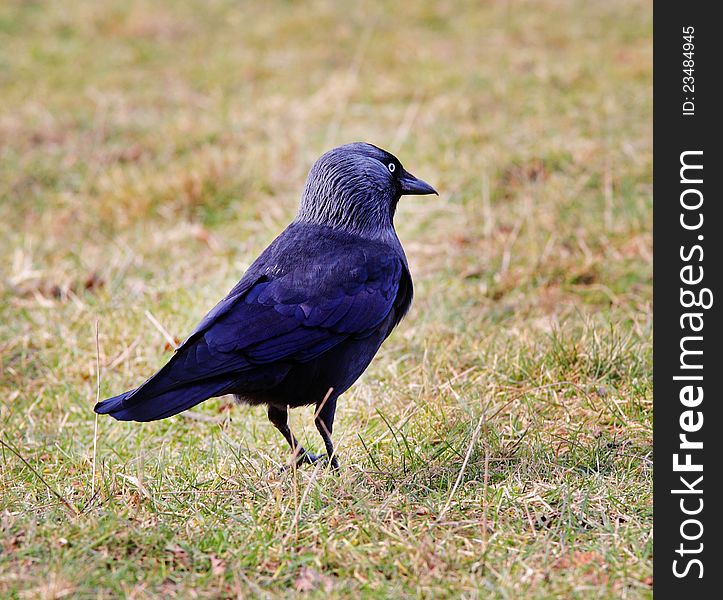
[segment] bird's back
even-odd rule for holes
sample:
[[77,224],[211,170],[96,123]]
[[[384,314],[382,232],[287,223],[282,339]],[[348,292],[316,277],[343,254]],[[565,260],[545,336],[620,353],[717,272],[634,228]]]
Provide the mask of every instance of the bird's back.
[[[329,334],[323,338],[328,344],[338,339],[329,349],[307,360],[299,359],[276,363],[268,372],[277,375],[285,371],[283,377],[261,389],[250,389],[246,381],[241,383],[242,388],[236,392],[240,399],[253,404],[262,403],[293,407],[316,403],[332,389],[331,397],[337,397],[349,388],[365,370],[383,342],[407,312],[412,302],[413,289],[405,254],[395,234],[391,240],[372,240],[322,226],[305,223],[294,223],[272,243],[249,270],[249,277],[272,277],[277,280],[289,278],[288,285],[283,286],[286,297],[314,297],[314,302],[297,302],[305,315],[299,317],[306,322],[301,336]],[[331,316],[323,322],[324,317],[336,311],[337,319]],[[314,310],[321,313],[314,319]]]

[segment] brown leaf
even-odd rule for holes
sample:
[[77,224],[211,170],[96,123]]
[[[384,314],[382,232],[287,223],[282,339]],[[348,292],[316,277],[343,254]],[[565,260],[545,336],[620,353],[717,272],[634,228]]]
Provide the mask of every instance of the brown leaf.
[[214,555],[210,556],[211,567],[211,571],[212,575],[223,575],[225,571],[226,567],[226,562]]
[[21,533],[21,534],[8,537],[1,541],[0,543],[5,552],[10,553],[18,549],[21,545],[25,535]]
[[319,588],[323,588],[324,592],[329,593],[333,587],[333,580],[329,577],[321,574],[311,567],[302,567],[294,585],[297,592],[308,592]]
[[589,551],[591,552],[574,551],[571,555],[563,556],[557,559],[553,564],[553,568],[561,570],[567,569],[571,567],[581,567],[591,564],[589,563],[602,564],[603,558],[597,552]]
[[96,272],[91,272],[85,279],[83,283],[84,290],[93,290],[104,287],[105,283],[104,279]]
[[173,336],[173,340],[175,345],[173,346],[168,342],[167,341],[164,345],[164,351],[168,351],[175,350],[180,344],[182,340],[179,338],[175,336]]
[[575,551],[573,554],[573,564],[576,566],[583,566],[593,561],[602,561],[602,559],[598,553],[594,552],[585,552]]

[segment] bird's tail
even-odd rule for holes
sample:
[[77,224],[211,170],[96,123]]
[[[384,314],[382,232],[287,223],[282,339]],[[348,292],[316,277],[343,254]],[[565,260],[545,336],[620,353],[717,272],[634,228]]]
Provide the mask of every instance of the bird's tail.
[[228,380],[223,381],[201,382],[188,384],[150,396],[144,392],[144,386],[102,401],[95,405],[94,412],[101,414],[108,414],[117,420],[126,421],[139,421],[144,422],[167,418],[190,408],[209,398],[226,394],[234,384]]

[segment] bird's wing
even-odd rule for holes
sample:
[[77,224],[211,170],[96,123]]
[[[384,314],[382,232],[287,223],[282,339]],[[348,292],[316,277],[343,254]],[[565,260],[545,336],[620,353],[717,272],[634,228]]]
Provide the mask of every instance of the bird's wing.
[[286,272],[272,279],[269,275],[260,277],[236,294],[230,294],[209,313],[163,368],[139,388],[124,399],[124,405],[128,406],[176,388],[199,382],[239,377],[255,367],[279,361],[307,362],[322,354],[349,337],[363,337],[372,334],[395,308],[395,302],[405,268],[400,258],[392,254],[380,256],[358,249],[344,254],[319,256],[310,264]]
[[268,279],[264,277],[255,278],[251,277],[244,277],[234,287],[223,300],[222,300],[208,312],[191,333],[187,337],[175,350],[178,351],[185,347],[193,339],[206,330],[221,316],[231,310],[234,306],[244,295],[248,291],[256,284]]
[[260,280],[250,287],[234,306],[216,319],[198,339],[219,362],[233,364],[240,359],[256,365],[283,360],[307,362],[350,336],[362,337],[371,333],[385,320],[393,308],[403,267],[400,260],[392,255],[376,256],[357,251],[354,256],[321,256],[310,265],[297,268],[271,280]]

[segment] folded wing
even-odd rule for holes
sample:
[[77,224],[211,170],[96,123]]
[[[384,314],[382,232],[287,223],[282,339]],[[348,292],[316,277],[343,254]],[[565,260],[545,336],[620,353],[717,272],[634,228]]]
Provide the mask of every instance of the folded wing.
[[[97,404],[96,411],[124,420],[152,420],[176,414],[208,398],[238,389],[248,382],[258,385],[272,385],[275,379],[269,376],[269,366],[279,364],[279,378],[291,365],[311,361],[350,337],[363,337],[375,332],[395,308],[395,302],[406,267],[398,257],[387,254],[380,256],[359,249],[340,255],[321,255],[312,262],[285,272],[269,269],[248,281],[243,281],[208,314],[165,366],[139,388]],[[262,370],[265,374],[261,380],[255,379]]]

